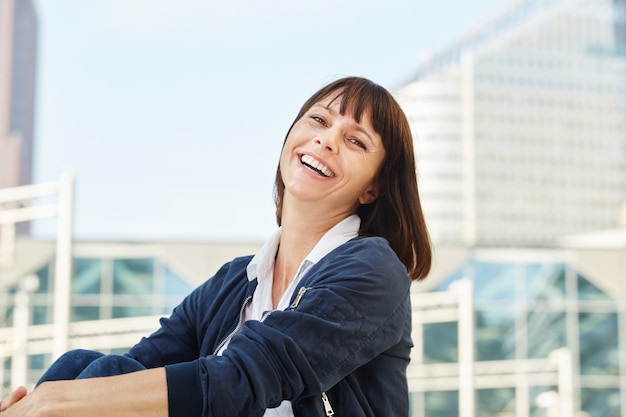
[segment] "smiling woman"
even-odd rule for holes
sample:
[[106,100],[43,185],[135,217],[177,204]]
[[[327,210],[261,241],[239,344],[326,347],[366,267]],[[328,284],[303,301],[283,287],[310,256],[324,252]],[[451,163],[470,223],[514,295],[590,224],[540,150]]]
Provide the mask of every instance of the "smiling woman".
[[82,350],[70,351],[53,364],[30,395],[20,388],[1,402],[2,417],[73,416],[264,416],[409,416],[406,370],[412,346],[410,292],[411,279],[425,279],[431,264],[431,249],[419,200],[411,134],[406,117],[386,89],[366,79],[350,76],[336,81],[319,90],[304,104],[285,138],[276,175],[275,198],[278,228],[255,255],[237,258],[223,266],[215,275],[195,290],[161,324],[161,328],[121,356]]
[[[354,77],[348,77],[329,84],[312,96],[302,107],[290,129],[283,146],[288,147],[293,130],[297,134],[305,123],[313,124],[312,130],[316,129],[315,124],[319,124],[316,140],[346,140],[355,146],[347,149],[361,148],[360,161],[355,161],[358,168],[372,164],[376,160],[382,160],[369,190],[369,197],[381,195],[366,204],[357,204],[356,211],[362,222],[360,234],[385,237],[407,268],[413,278],[425,276],[430,268],[430,247],[425,226],[418,193],[412,135],[403,111],[386,89],[366,79]],[[283,197],[286,189],[280,165],[275,176],[275,201],[277,209],[277,222],[281,225]],[[307,156],[302,162],[314,160],[313,156]],[[335,159],[347,158],[346,151]],[[281,165],[286,153],[283,147]],[[339,136],[329,139],[323,139],[334,134]],[[349,131],[342,133],[340,127]],[[337,123],[348,124],[337,127]],[[323,151],[333,153],[332,149]]]

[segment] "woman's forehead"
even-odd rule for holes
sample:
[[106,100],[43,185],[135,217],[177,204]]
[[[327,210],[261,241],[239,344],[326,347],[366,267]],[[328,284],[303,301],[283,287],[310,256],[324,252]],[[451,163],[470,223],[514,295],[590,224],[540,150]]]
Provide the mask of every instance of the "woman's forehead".
[[340,90],[331,92],[313,104],[313,107],[317,105],[329,109],[335,109],[342,115],[350,114],[358,123],[365,122],[372,124],[373,120],[371,119],[372,111],[372,102],[364,97],[354,94],[346,94],[345,90]]

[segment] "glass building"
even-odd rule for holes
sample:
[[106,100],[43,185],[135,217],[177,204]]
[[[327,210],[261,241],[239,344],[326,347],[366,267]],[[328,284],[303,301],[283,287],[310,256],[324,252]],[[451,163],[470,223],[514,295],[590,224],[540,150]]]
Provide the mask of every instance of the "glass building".
[[513,417],[626,417],[626,230],[620,230],[621,246],[615,248],[529,249],[459,249],[441,248],[436,252],[440,265],[427,280],[414,286],[413,301],[413,335],[415,346],[409,372],[413,417]]
[[416,75],[415,79],[396,91],[395,96],[409,117],[414,133],[423,207],[433,239],[437,244],[511,247],[538,246],[549,247],[562,235],[615,228],[619,208],[626,198],[626,0],[518,0],[512,2],[446,49],[435,54]]

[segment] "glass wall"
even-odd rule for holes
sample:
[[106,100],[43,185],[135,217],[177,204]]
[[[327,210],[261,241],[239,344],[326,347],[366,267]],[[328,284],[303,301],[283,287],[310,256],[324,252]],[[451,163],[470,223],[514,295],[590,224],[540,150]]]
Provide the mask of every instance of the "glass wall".
[[[557,349],[566,348],[573,359],[568,367],[573,393],[570,406],[590,417],[625,416],[623,400],[626,377],[620,352],[626,351],[626,346],[620,345],[626,338],[623,330],[626,319],[624,303],[612,298],[566,262],[498,261],[474,258],[439,284],[432,293],[418,294],[419,299],[450,291],[451,284],[463,277],[472,282],[472,319],[436,320],[429,322],[430,311],[420,302],[414,303],[414,315],[421,324],[414,328],[414,340],[420,343],[412,360],[412,375],[418,375],[418,390],[413,393],[413,416],[427,417],[442,416],[450,417],[459,416],[458,394],[460,369],[459,350],[470,348],[459,344],[460,327],[470,323],[474,346],[473,381],[475,416],[547,416],[552,416],[561,405],[558,400],[548,401],[551,395],[559,399],[558,374],[564,369],[550,368],[550,358]],[[443,375],[452,377],[435,379]]]
[[[167,314],[194,288],[191,284],[169,267],[152,258],[105,259],[97,258],[75,258],[73,262],[73,272],[71,304],[71,321],[95,320],[153,315]],[[52,323],[52,296],[51,291],[53,264],[48,264],[36,272],[40,282],[39,288],[32,298],[34,316],[33,320],[34,324]]]
[[[168,315],[177,304],[191,291],[195,285],[170,267],[154,257],[136,258],[92,258],[81,257],[73,259],[73,274],[71,292],[70,322],[94,320],[119,319],[146,316]],[[30,323],[36,325],[44,325],[53,323],[53,308],[54,262],[45,265],[36,272],[39,282],[38,289],[30,296]],[[50,353],[30,355],[27,360],[27,381],[35,382],[51,362]],[[1,327],[13,327],[15,289],[0,294]],[[11,374],[11,358],[7,358],[0,368],[0,381],[5,388],[9,386]],[[106,353],[121,353],[128,348],[105,349],[99,349]],[[156,319],[153,326],[158,327]]]

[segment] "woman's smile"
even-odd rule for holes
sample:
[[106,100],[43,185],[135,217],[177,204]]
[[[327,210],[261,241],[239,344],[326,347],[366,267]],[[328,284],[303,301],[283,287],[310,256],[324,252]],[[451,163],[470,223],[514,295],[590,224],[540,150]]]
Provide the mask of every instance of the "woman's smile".
[[334,177],[335,175],[333,171],[317,159],[309,154],[302,154],[300,158],[301,163],[307,168],[314,172],[315,172],[326,178]]

